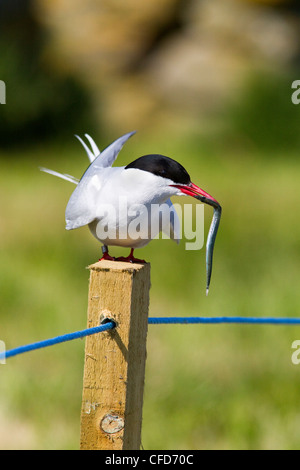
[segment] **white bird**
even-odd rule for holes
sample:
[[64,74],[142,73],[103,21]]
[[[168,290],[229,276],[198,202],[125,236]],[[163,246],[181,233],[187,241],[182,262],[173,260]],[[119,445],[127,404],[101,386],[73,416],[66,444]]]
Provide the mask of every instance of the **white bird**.
[[[102,249],[103,255],[101,259],[118,260],[133,262],[146,262],[133,256],[134,249],[145,246],[163,230],[172,239],[178,242],[179,220],[170,198],[174,196],[190,195],[214,207],[214,226],[210,233],[208,246],[211,259],[207,258],[208,284],[210,279],[213,247],[219,223],[221,212],[221,207],[215,199],[203,190],[191,182],[189,174],[181,164],[168,157],[156,154],[146,155],[141,157],[124,167],[112,167],[123,145],[136,132],[131,132],[122,136],[101,152],[91,137],[85,134],[91,148],[80,138],[76,136],[84,147],[90,161],[90,165],[79,180],[67,174],[62,174],[46,168],[40,168],[41,170],[69,181],[77,185],[68,202],[65,213],[66,229],[71,230],[87,225],[92,233],[103,245]],[[131,248],[129,257],[112,258],[108,252],[108,247],[112,245]]]

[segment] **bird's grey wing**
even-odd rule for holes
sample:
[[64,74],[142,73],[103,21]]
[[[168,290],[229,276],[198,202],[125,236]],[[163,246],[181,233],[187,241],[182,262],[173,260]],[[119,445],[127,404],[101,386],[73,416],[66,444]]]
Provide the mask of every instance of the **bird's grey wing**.
[[176,212],[175,208],[170,199],[169,199],[163,204],[167,204],[166,205],[162,212],[162,217],[160,221],[160,228],[169,238],[173,240],[178,244],[180,239],[180,223],[177,212]]
[[96,216],[96,203],[104,181],[106,176],[107,171],[113,171],[111,167],[117,156],[124,144],[135,132],[135,131],[124,135],[115,141],[104,150],[94,159],[83,175],[79,182],[77,187],[71,196],[67,206],[65,215],[66,221],[66,229],[69,230],[88,224],[94,220]]
[[118,155],[124,144],[131,136],[135,134],[136,130],[132,132],[128,133],[119,138],[111,144],[97,156],[94,160],[90,165],[82,177],[81,180],[88,176],[89,177],[93,175],[98,173],[103,168],[111,167]]

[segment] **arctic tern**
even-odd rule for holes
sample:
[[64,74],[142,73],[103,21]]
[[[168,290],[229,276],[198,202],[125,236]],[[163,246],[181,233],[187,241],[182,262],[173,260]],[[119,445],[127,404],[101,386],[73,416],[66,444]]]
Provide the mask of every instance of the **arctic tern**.
[[[134,262],[146,262],[133,256],[134,249],[145,246],[163,230],[174,240],[178,242],[178,228],[179,220],[170,198],[174,196],[188,195],[214,207],[214,213],[207,241],[206,252],[206,264],[207,276],[206,295],[209,289],[212,267],[212,259],[215,240],[221,216],[221,206],[213,197],[191,182],[189,174],[181,164],[171,158],[157,154],[143,155],[124,167],[112,167],[112,166],[125,142],[136,132],[126,134],[119,138],[101,152],[92,138],[87,133],[85,136],[89,143],[90,147],[77,135],[88,156],[90,164],[79,181],[71,175],[61,173],[45,168],[39,168],[43,171],[64,179],[77,185],[68,202],[65,213],[66,229],[71,230],[87,225],[94,236],[103,244],[102,249],[103,255],[101,259]],[[108,252],[108,247],[112,245],[131,248],[129,257],[112,258]],[[130,232],[130,224],[138,217],[139,230],[137,235]],[[168,207],[167,219],[160,214],[160,207]],[[154,225],[153,220],[159,222]]]

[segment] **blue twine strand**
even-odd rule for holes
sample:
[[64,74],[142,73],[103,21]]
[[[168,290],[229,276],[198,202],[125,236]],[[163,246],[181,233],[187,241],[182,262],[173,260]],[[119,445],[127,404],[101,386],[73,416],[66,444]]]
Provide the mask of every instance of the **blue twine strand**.
[[98,326],[75,332],[59,336],[49,339],[26,345],[15,348],[7,351],[0,354],[0,360],[15,356],[30,351],[47,347],[56,344],[84,337],[105,331],[111,329],[115,327],[115,322],[108,322]]
[[[222,324],[234,324],[257,324],[280,325],[300,325],[300,318],[295,318],[249,317],[151,317],[147,320],[149,324]],[[106,323],[98,326],[67,334],[30,344],[22,346],[0,353],[0,360],[4,359],[28,352],[75,339],[81,338],[108,330],[113,328],[117,325],[112,321]]]
[[148,319],[149,324],[211,324],[229,323],[252,324],[258,324],[291,325],[295,325],[300,324],[300,318],[278,318],[264,317],[260,318],[254,317],[153,317]]

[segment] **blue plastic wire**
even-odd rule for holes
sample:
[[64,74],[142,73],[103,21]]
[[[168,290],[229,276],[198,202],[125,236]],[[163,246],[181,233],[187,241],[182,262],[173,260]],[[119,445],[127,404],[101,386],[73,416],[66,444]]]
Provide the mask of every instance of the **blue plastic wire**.
[[0,353],[0,360],[15,356],[30,351],[47,347],[56,344],[84,337],[105,331],[111,329],[115,327],[115,322],[108,322],[98,326],[75,332],[59,336],[49,339],[18,347],[13,349],[8,350],[4,352]]
[[300,318],[289,318],[253,317],[153,317],[148,319],[149,324],[212,324],[228,323],[251,324],[262,324],[285,325],[296,325],[300,324]]
[[[300,325],[300,318],[292,318],[252,317],[151,317],[147,320],[149,324],[220,324],[224,323],[251,324],[286,325]],[[63,335],[11,349],[0,353],[0,360],[1,360],[31,351],[47,347],[53,345],[84,337],[105,331],[113,328],[116,326],[114,322],[108,322],[98,326]]]

